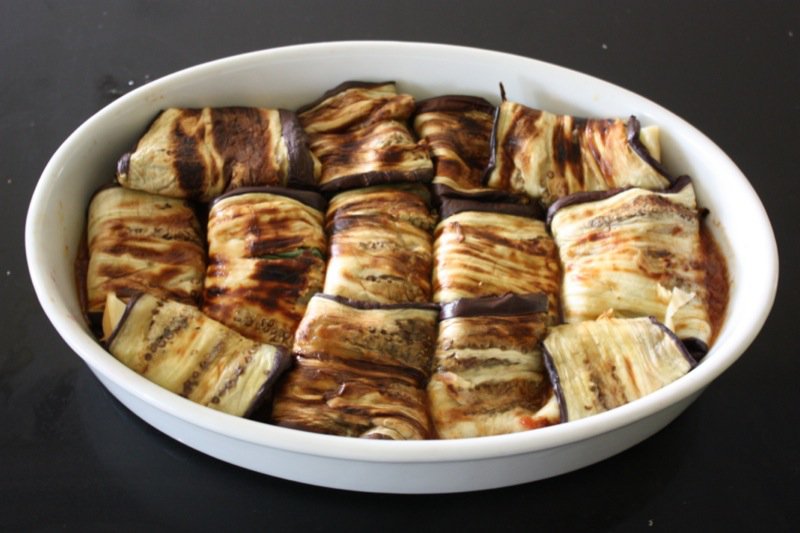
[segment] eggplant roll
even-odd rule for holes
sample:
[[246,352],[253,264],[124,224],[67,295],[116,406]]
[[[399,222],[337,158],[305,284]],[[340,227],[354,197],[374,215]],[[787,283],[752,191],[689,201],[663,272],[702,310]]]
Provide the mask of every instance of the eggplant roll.
[[668,328],[651,318],[645,317],[628,319],[603,316],[597,320],[563,325],[552,328],[544,342],[545,361],[560,404],[562,421],[576,420],[614,408],[644,396],[670,383],[689,372],[697,364],[683,345]]
[[198,108],[170,108],[161,112],[140,140],[133,151],[122,156],[118,164],[117,179],[122,186],[173,197],[188,198],[206,202],[228,190],[248,186],[285,186],[314,187],[319,167],[308,147],[308,140],[294,113],[286,110],[240,107]]
[[620,119],[583,119],[565,115],[558,115],[527,107],[518,103],[504,101],[498,109],[493,130],[491,159],[486,178],[489,187],[524,193],[548,205],[559,198],[575,192],[605,190],[632,186],[650,189],[662,189],[670,186],[671,180],[658,162],[660,158],[660,147],[657,127],[651,127],[641,131],[637,120],[633,116],[627,121]]
[[[209,261],[205,281],[203,309],[205,313],[251,339],[290,348],[296,328],[312,295],[322,290],[324,281],[326,240],[323,227],[323,212],[301,201],[307,197],[318,200],[316,208],[325,204],[319,194],[308,191],[297,192],[271,188],[262,188],[230,193],[218,199],[210,208],[208,224]],[[299,200],[288,195],[298,195]]]
[[[250,340],[205,315],[195,307],[168,300],[162,300],[149,294],[143,294],[131,300],[121,316],[103,320],[113,325],[113,330],[106,342],[108,349],[118,360],[156,384],[202,405],[237,416],[246,416],[259,406],[271,392],[272,385],[292,360],[285,349]],[[107,312],[112,313],[116,305],[107,305]]]
[[523,431],[559,423],[561,414],[543,359],[540,344],[546,335],[548,318],[548,298],[544,293],[458,300],[442,306],[432,377],[427,388],[432,419],[439,437],[448,439],[494,435]]
[[700,215],[696,206],[694,189],[689,179],[683,179],[675,188],[665,192],[654,192],[636,188],[612,194],[584,194],[565,198],[551,208],[551,229],[558,247],[563,266],[562,301],[564,320],[570,322],[591,321],[611,308],[618,317],[653,316],[674,331],[682,339],[694,339],[707,348],[712,332],[707,306],[708,296],[705,280],[705,256],[700,237]]
[[324,293],[356,300],[384,303],[430,302],[431,292],[432,245],[431,231],[436,222],[436,215],[429,205],[425,188],[421,186],[404,187],[378,187],[354,190],[338,194],[331,200],[326,219],[327,232],[330,236],[329,259],[324,289]]
[[164,298],[171,298],[187,303],[198,304],[202,294],[203,280],[206,267],[204,238],[195,212],[185,200],[170,198],[117,187],[100,189],[93,197],[88,210],[87,241],[89,259],[86,275],[86,292],[87,312],[91,315],[102,315],[108,293],[115,293],[124,299],[141,292],[151,292]]
[[276,394],[271,419],[277,425],[321,433],[368,438],[402,440],[431,438],[432,434],[427,410],[425,388],[428,378],[435,339],[438,308],[431,304],[391,305],[366,304],[326,295],[316,295],[310,301],[305,315],[296,333],[293,351],[296,357],[295,366],[286,376]]
[[[548,295],[551,323],[558,321],[560,279],[561,273],[556,246],[543,221],[525,216],[504,213],[502,205],[476,203],[472,207],[449,216],[440,222],[434,233],[433,301],[443,303],[465,298],[503,295],[507,293],[521,294],[542,292]],[[519,213],[527,206],[509,205],[510,212]],[[448,203],[443,203],[443,213],[449,209]],[[488,207],[488,211],[479,210]]]
[[467,193],[478,190],[485,190],[483,180],[489,160],[491,135],[493,124],[494,106],[483,98],[458,95],[448,95],[421,101],[417,105],[413,119],[414,128],[417,135],[427,143],[434,163],[434,175],[433,182],[435,187],[451,189],[458,192]]
[[397,94],[394,82],[376,83],[346,82],[326,93],[317,101],[298,110],[299,119],[309,136],[311,150],[321,163],[320,190],[330,192],[388,183],[409,182],[430,182],[433,176],[433,165],[425,144],[414,139],[406,123],[414,109],[414,98],[408,94]]

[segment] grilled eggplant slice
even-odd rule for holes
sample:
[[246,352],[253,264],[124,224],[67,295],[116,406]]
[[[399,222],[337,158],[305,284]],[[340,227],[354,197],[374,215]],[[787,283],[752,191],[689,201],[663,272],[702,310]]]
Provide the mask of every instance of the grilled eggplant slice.
[[543,221],[529,216],[537,212],[533,206],[513,204],[494,204],[465,201],[446,201],[442,203],[442,216],[449,215],[440,222],[434,233],[433,301],[440,303],[452,302],[459,299],[503,295],[507,293],[522,294],[543,292],[548,295],[550,323],[558,322],[559,315],[559,294],[561,273],[556,246]]
[[458,300],[442,306],[434,364],[434,370],[427,388],[433,422],[440,438],[465,438],[518,432],[556,424],[560,421],[559,407],[543,361],[540,344],[547,332],[548,296],[542,293]]
[[308,191],[295,191],[277,188],[249,189],[235,191],[219,198],[210,208],[208,225],[209,262],[206,276],[203,309],[205,313],[251,339],[290,348],[296,328],[312,295],[322,290],[324,281],[326,240],[323,227],[323,214],[319,209],[326,204],[319,194]]
[[[252,341],[206,316],[195,307],[168,300],[162,300],[150,294],[143,294],[132,299],[119,319],[115,316],[103,321],[113,330],[106,342],[110,352],[125,365],[162,387],[202,405],[237,416],[247,416],[266,399],[276,379],[288,366],[291,360],[288,352],[281,348]],[[109,314],[119,315],[119,303],[107,305]],[[116,295],[110,294],[108,299],[114,299]]]
[[551,226],[564,269],[562,300],[564,320],[569,323],[595,319],[610,308],[619,317],[653,316],[685,340],[693,339],[700,352],[706,351],[713,333],[708,311],[708,293],[705,280],[705,256],[700,236],[700,218],[691,181],[684,177],[674,188],[664,192],[655,192],[637,188],[614,193],[586,193],[565,198],[551,208]]
[[489,187],[525,193],[548,206],[559,198],[575,192],[605,190],[632,186],[655,190],[669,187],[673,180],[660,164],[660,146],[656,126],[641,130],[635,116],[626,121],[621,119],[583,119],[530,108],[515,102],[503,101],[496,114],[492,140],[491,158],[485,181]]
[[150,291],[164,298],[170,298],[187,303],[197,304],[201,297],[205,267],[204,240],[196,214],[185,200],[163,197],[116,186],[102,189],[95,194],[89,206],[87,228],[88,264],[86,275],[87,311],[90,316],[99,317],[103,311],[107,295],[112,292],[125,299],[140,292]]
[[597,320],[557,326],[553,328],[544,342],[544,355],[560,404],[562,421],[575,420],[612,409],[644,396],[668,384],[689,372],[697,363],[668,328],[654,319],[646,317],[628,319],[603,316]]
[[495,107],[483,98],[461,95],[446,95],[418,102],[412,122],[417,135],[427,143],[433,159],[435,172],[433,182],[435,190],[446,193],[453,192],[465,194],[489,190],[483,185],[483,180],[489,160],[491,136]]
[[430,182],[433,176],[433,166],[425,144],[414,139],[406,124],[414,108],[414,98],[408,94],[397,94],[394,82],[377,83],[359,82],[346,82],[328,92],[315,102],[301,108],[297,111],[300,122],[309,136],[311,150],[321,163],[322,167],[319,185],[321,191],[333,192],[388,183],[417,182]]
[[206,108],[201,109],[169,108],[160,113],[148,130],[139,141],[133,152],[123,155],[118,164],[117,179],[123,186],[172,197],[189,198],[206,202],[219,195],[224,191],[246,186],[286,186],[313,187],[316,182],[315,170],[320,173],[308,146],[308,141],[293,112],[285,110],[239,107]]
[[428,204],[427,191],[421,186],[377,187],[343,192],[333,198],[328,209],[326,226],[330,239],[330,255],[324,289],[324,293],[356,300],[384,303],[430,302],[431,290],[432,246],[431,230],[437,217]]
[[275,397],[271,421],[277,425],[321,433],[358,437],[401,440],[431,438],[431,426],[427,412],[425,388],[427,382],[435,339],[438,308],[431,304],[390,305],[370,304],[319,294],[312,298],[296,334],[293,350],[296,356],[296,364],[283,381]]

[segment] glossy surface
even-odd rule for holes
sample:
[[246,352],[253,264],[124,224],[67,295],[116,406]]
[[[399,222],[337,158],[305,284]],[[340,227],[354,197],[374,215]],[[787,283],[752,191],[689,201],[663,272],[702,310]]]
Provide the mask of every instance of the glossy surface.
[[[118,6],[89,2],[74,6],[19,1],[3,22],[2,62],[12,73],[2,91],[2,191],[2,333],[3,337],[0,460],[2,467],[0,522],[8,529],[104,529],[256,527],[267,522],[277,527],[366,529],[380,521],[389,530],[403,530],[409,518],[437,527],[491,527],[500,516],[509,529],[530,529],[533,518],[540,527],[621,530],[701,528],[705,527],[786,530],[800,518],[792,501],[798,482],[799,432],[786,421],[798,419],[799,393],[794,383],[799,361],[786,344],[791,335],[797,283],[791,268],[797,261],[793,207],[798,191],[794,172],[798,83],[797,10],[793,4],[643,6],[638,3],[621,4],[613,10],[560,3],[512,6],[514,18],[481,4],[460,4],[457,11],[437,5],[384,14],[381,7],[308,5],[241,6],[222,9],[200,2],[191,14],[171,5],[134,3]],[[500,490],[450,496],[403,497],[346,493],[295,484],[233,467],[198,453],[144,424],[110,396],[48,324],[26,278],[21,229],[34,183],[51,154],[80,122],[118,95],[177,68],[237,52],[304,41],[355,37],[450,41],[512,51],[576,68],[629,87],[676,111],[719,143],[751,180],[770,213],[780,245],[784,274],[775,309],[763,332],[741,360],[714,383],[678,420],[654,437],[616,457],[569,475]],[[614,491],[607,490],[609,480],[622,481]]]

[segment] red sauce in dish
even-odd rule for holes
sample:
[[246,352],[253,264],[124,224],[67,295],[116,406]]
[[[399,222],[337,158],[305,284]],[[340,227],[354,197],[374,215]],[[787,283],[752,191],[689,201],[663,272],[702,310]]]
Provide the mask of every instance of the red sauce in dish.
[[723,323],[729,298],[730,281],[726,262],[721,250],[706,224],[701,224],[701,243],[705,260],[705,269],[709,318],[712,329],[712,333],[709,345],[711,345],[719,332]]

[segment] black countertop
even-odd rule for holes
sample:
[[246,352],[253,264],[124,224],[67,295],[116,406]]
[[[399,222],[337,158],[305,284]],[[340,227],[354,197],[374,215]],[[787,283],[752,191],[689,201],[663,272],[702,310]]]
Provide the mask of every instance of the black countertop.
[[[4,348],[0,354],[0,530],[134,530],[153,529],[402,530],[479,529],[640,530],[791,530],[800,522],[800,398],[798,349],[789,336],[798,295],[795,203],[800,196],[797,168],[800,137],[800,4],[793,2],[417,2],[99,2],[15,1],[0,6],[0,223],[0,283]],[[354,493],[307,486],[247,471],[200,454],[151,428],[116,401],[58,336],[38,305],[27,272],[23,244],[24,216],[39,174],[60,143],[91,114],[127,91],[180,68],[237,53],[290,44],[343,39],[395,39],[471,45],[530,56],[591,74],[642,94],[685,118],[715,141],[742,169],[765,204],[778,238],[782,274],[775,307],[762,332],[744,356],[671,425],[638,446],[599,464],[556,478],[498,490],[453,495],[405,496]]]

